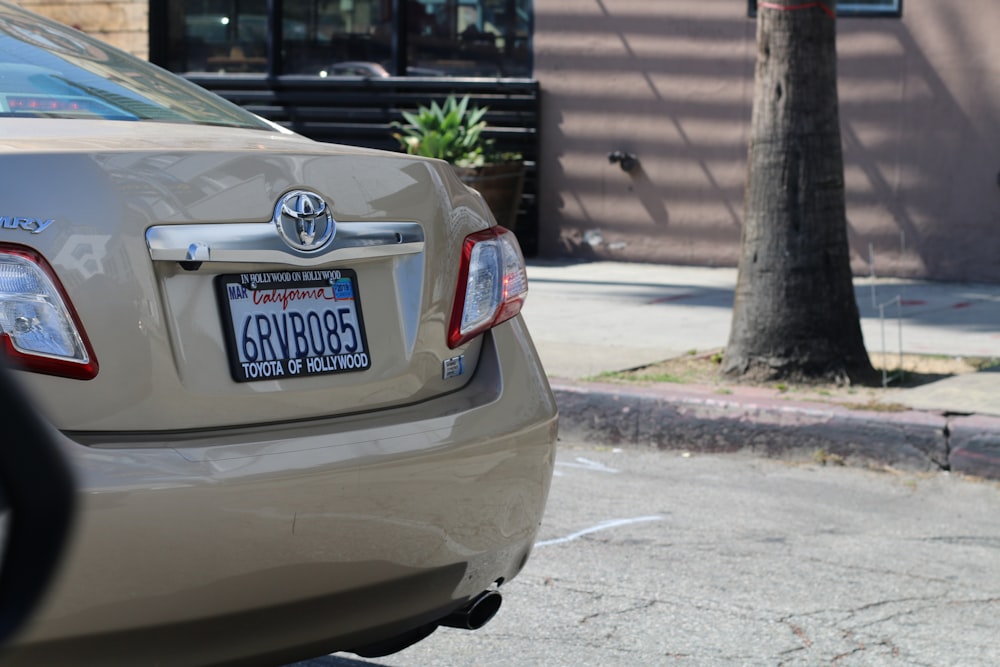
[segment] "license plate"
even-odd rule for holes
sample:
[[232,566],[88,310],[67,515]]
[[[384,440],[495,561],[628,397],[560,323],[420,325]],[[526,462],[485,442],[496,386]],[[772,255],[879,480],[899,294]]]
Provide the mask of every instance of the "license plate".
[[222,275],[215,280],[222,311],[230,369],[234,380],[244,382],[361,371],[368,369],[371,364],[362,316],[356,273],[350,269],[333,270],[253,273]]

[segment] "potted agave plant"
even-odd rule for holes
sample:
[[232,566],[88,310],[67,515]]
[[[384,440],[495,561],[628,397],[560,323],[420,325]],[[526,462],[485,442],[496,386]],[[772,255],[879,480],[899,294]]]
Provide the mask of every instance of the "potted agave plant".
[[524,168],[521,154],[495,152],[493,141],[482,136],[487,124],[484,117],[489,107],[470,107],[468,95],[458,99],[452,94],[440,105],[432,101],[429,107],[421,106],[416,113],[401,112],[406,124],[392,123],[398,131],[393,135],[408,154],[442,159],[450,163],[461,181],[480,191],[500,225],[514,230],[524,182]]

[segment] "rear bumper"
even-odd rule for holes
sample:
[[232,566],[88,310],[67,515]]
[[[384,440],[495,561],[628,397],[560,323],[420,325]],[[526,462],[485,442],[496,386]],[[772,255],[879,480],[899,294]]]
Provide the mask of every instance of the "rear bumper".
[[63,569],[35,623],[5,657],[12,664],[143,664],[154,654],[158,664],[207,664],[266,655],[283,659],[358,646],[438,617],[497,581],[513,578],[527,559],[540,521],[551,480],[557,420],[555,402],[519,317],[487,334],[475,377],[460,391],[414,406],[326,421],[249,430],[136,438],[133,444],[93,436],[63,439],[82,485],[76,530]]

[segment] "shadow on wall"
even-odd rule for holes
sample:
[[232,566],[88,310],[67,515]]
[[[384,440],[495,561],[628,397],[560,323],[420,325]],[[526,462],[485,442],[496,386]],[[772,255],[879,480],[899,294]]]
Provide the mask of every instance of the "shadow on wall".
[[[985,19],[974,1],[964,8],[948,3],[906,7],[907,20],[843,21],[840,31],[841,123],[845,151],[848,217],[855,272],[949,280],[1000,282],[1000,236],[994,231],[1000,218],[1000,191],[995,182],[1000,163],[995,148],[1000,140],[994,121],[999,110],[984,104],[971,116],[951,91],[962,86],[984,91],[997,84],[994,77],[967,65],[983,58],[982,43],[966,37],[974,24]],[[989,5],[1000,22],[995,2]]]
[[[678,0],[668,3],[614,3],[607,1],[536,0],[536,72],[542,88],[541,245],[542,255],[735,267],[738,258],[755,57],[755,22],[745,16],[745,3]],[[982,91],[998,85],[991,74],[989,53],[1000,55],[1000,43],[993,45],[982,21],[1000,24],[1000,3],[977,0],[967,3],[908,4],[903,19],[841,19],[839,26],[841,117],[845,154],[849,230],[854,272],[879,274],[952,280],[1000,281],[1000,235],[993,231],[1000,216],[1000,191],[997,184],[1000,95],[969,95],[961,102],[954,91]],[[615,149],[638,155],[640,168],[627,173],[606,158]]]
[[609,163],[618,165],[622,171],[632,177],[632,184],[627,188],[630,192],[634,191],[650,219],[657,225],[666,225],[669,221],[669,214],[659,191],[643,169],[640,161],[637,155],[621,150],[611,151],[608,157]]
[[[558,222],[543,230],[542,249],[546,254],[684,263],[734,264],[740,230],[746,139],[744,124],[749,115],[749,90],[741,90],[743,76],[730,77],[727,72],[746,68],[747,21],[736,14],[712,23],[707,40],[724,45],[713,57],[671,45],[694,43],[689,36],[706,33],[705,20],[678,15],[663,3],[649,3],[649,12],[619,13],[612,3],[596,1],[586,12],[547,10],[560,3],[536,3],[536,74],[544,89],[542,138],[543,211]],[[638,155],[640,167],[628,173],[605,157],[615,149]],[[728,244],[721,257],[708,251]]]

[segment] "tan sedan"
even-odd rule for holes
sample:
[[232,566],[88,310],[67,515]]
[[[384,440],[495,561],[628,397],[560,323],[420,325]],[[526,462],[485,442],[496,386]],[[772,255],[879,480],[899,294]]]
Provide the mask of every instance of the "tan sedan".
[[70,30],[10,6],[0,5],[0,348],[29,396],[48,420],[79,481],[76,525],[63,566],[37,618],[3,655],[3,665],[275,664],[342,650],[373,656],[397,651],[444,624],[478,628],[499,607],[498,589],[525,566],[543,511],[553,466],[557,408],[519,312],[528,285],[515,235],[497,226],[479,195],[461,184],[445,163],[314,142],[273,126],[171,75]]

